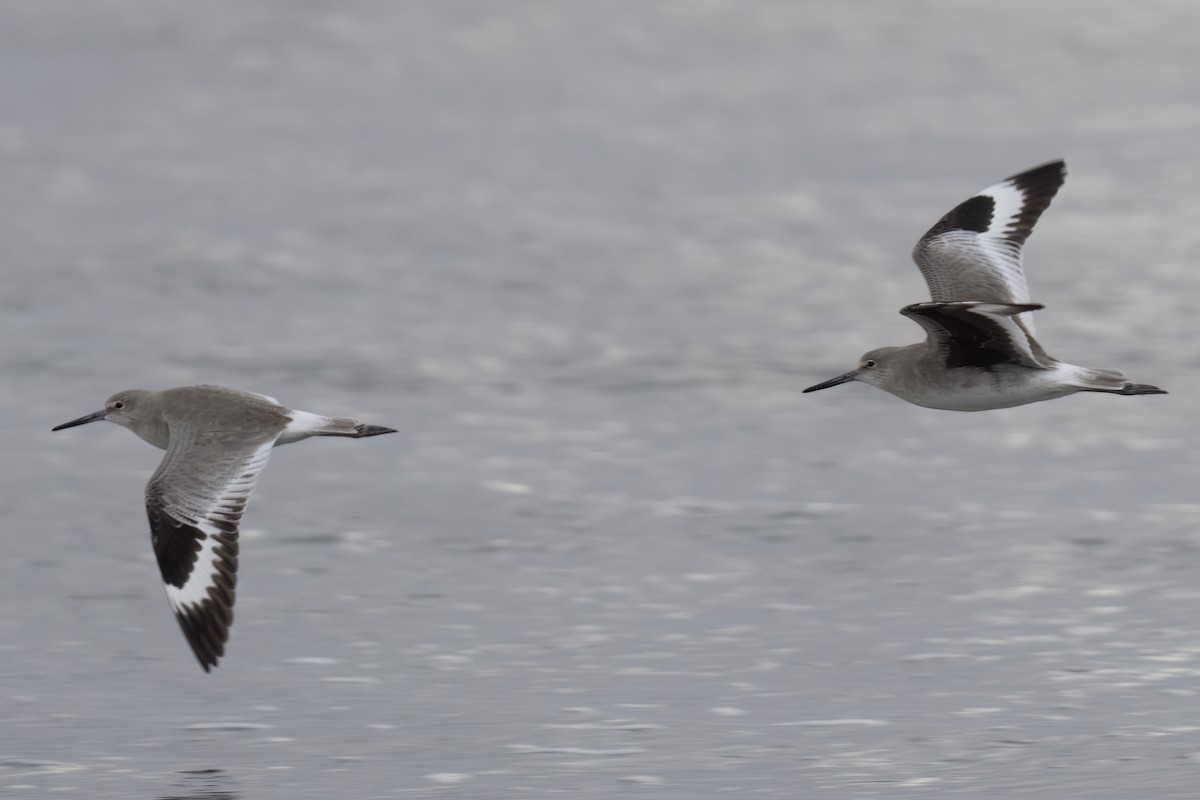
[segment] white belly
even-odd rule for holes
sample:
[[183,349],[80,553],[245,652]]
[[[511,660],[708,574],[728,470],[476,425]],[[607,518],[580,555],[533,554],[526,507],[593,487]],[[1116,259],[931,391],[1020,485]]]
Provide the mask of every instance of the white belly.
[[978,411],[1011,407],[1060,397],[1079,391],[1079,388],[1063,382],[1057,370],[1041,370],[1004,366],[989,370],[965,367],[957,369],[940,371],[924,380],[909,382],[902,386],[880,387],[911,403],[929,408],[959,411]]

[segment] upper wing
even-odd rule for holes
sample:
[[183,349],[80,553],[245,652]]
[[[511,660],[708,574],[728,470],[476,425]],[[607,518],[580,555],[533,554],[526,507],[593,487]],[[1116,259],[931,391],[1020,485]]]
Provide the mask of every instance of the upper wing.
[[146,486],[146,503],[152,542],[171,606],[187,640],[206,672],[222,657],[233,617],[238,549],[238,524],[258,475],[267,463],[274,441],[274,436],[248,441],[240,439],[231,441],[228,433],[180,430],[172,428],[166,456]]
[[902,309],[901,313],[920,324],[944,357],[946,368],[967,366],[985,368],[1004,363],[1019,365],[1037,369],[1052,369],[1057,362],[1045,352],[1016,315],[1044,308],[1037,304],[1003,304],[969,302],[915,303]]
[[[1022,263],[1022,247],[1037,221],[1065,180],[1065,162],[1058,160],[1016,175],[987,188],[950,211],[920,239],[912,254],[927,283],[934,301],[973,301],[1004,304],[1027,304],[1030,298]],[[1032,318],[1028,315],[1021,318],[1033,332]]]

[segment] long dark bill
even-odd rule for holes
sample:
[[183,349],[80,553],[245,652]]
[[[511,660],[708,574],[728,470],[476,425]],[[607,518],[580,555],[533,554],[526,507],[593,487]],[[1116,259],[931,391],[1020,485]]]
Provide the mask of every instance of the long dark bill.
[[105,419],[106,415],[106,411],[102,410],[59,425],[50,430],[56,431],[81,425]]
[[858,374],[857,370],[852,370],[837,377],[804,389],[802,393],[807,393],[832,387],[837,385],[856,380]]

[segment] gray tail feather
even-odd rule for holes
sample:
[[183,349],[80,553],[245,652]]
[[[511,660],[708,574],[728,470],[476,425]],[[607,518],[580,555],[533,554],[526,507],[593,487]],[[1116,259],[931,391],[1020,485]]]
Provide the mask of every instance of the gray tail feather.
[[313,435],[346,437],[353,438],[363,438],[397,432],[395,429],[362,423],[351,419],[340,418],[332,420],[333,424],[330,429],[321,431]]
[[1080,382],[1082,391],[1089,391],[1111,393],[1123,395],[1167,394],[1167,392],[1155,386],[1144,384],[1135,384],[1128,381],[1120,371],[1111,370],[1079,368],[1077,378]]

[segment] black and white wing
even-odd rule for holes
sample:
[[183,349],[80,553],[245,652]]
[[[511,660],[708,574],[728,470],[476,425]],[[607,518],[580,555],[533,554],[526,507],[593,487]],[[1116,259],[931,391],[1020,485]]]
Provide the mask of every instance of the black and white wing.
[[194,432],[172,428],[168,448],[163,460],[146,487],[146,503],[153,546],[164,582],[169,603],[191,648],[207,673],[223,655],[233,617],[238,551],[238,526],[256,479],[267,462],[277,434],[248,441],[220,432]]
[[[1066,173],[1065,162],[1058,160],[1018,174],[985,189],[950,211],[920,239],[912,254],[929,287],[932,301],[970,301],[1000,304],[1028,304],[1030,296],[1022,264],[1022,248],[1037,221],[1064,182]],[[1034,330],[1031,315],[1020,317],[1030,332]]]
[[1005,304],[970,302],[934,302],[909,305],[901,310],[902,314],[914,320],[926,330],[930,342],[943,355],[945,368],[969,367],[988,368],[1000,364],[1012,364],[1038,369],[1053,369],[1057,361],[1047,354],[1017,318],[1017,314],[1042,309],[1038,304]]

